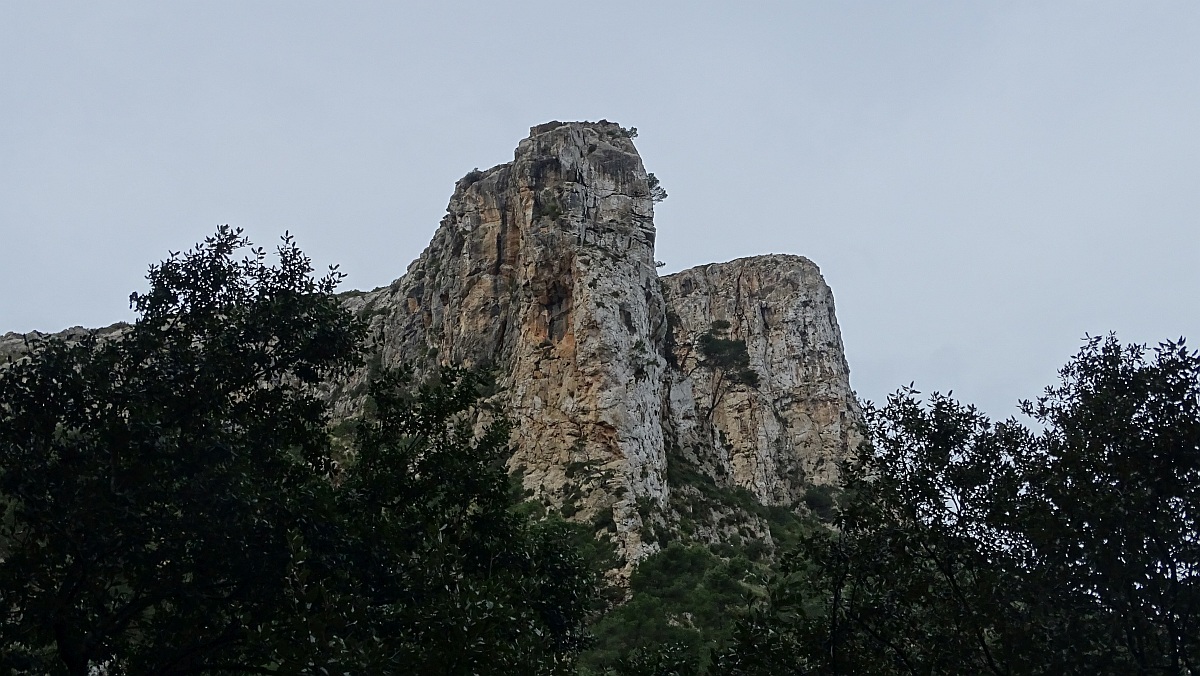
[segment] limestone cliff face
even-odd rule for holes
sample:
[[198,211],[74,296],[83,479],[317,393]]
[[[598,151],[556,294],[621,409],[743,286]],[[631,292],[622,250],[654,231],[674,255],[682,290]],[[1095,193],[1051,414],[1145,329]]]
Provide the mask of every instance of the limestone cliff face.
[[[816,265],[802,256],[768,255],[694,268],[662,278],[679,369],[672,378],[668,424],[676,431],[677,448],[715,476],[728,474],[733,485],[748,490],[763,503],[790,505],[803,497],[805,485],[837,483],[837,461],[858,443],[858,407],[848,385],[849,378],[831,292]],[[756,386],[730,386],[719,372],[701,367],[696,337],[712,329],[714,322],[729,323],[723,332],[746,343],[749,366],[760,378]]]
[[[457,183],[448,211],[428,248],[392,286],[348,298],[347,304],[369,318],[376,340],[372,368],[410,362],[426,368],[436,363],[495,364],[515,428],[510,466],[534,497],[572,517],[611,531],[626,562],[632,563],[659,548],[655,534],[676,527],[683,515],[669,477],[698,475],[722,489],[745,488],[765,504],[796,505],[808,485],[836,481],[836,462],[853,447],[856,414],[830,292],[813,263],[797,256],[766,256],[710,265],[659,278],[655,272],[653,206],[645,169],[627,133],[615,123],[540,124],[517,148],[513,162],[469,174]],[[758,385],[733,384],[718,370],[704,366],[697,341],[717,321],[729,322],[721,335],[744,341],[750,367],[758,374]],[[371,369],[365,369],[332,396],[339,415],[353,415]],[[698,537],[721,538],[720,529],[699,529]]]
[[[617,124],[605,123],[549,123],[532,128],[510,163],[468,174],[456,184],[447,212],[428,247],[389,288],[343,294],[346,305],[369,320],[373,344],[366,366],[347,380],[331,384],[327,395],[337,417],[354,417],[362,406],[368,379],[382,368],[406,363],[426,372],[438,364],[493,365],[499,377],[499,395],[515,425],[510,470],[520,476],[530,496],[610,535],[628,567],[680,533],[703,540],[771,539],[766,523],[744,509],[744,491],[764,504],[800,509],[809,487],[837,482],[837,462],[856,447],[858,410],[850,386],[831,294],[815,264],[799,256],[768,255],[703,266],[660,278],[655,270],[653,204],[648,177],[628,133]],[[705,356],[704,336],[722,339],[742,360],[737,370],[717,366]],[[0,335],[0,356],[22,352],[23,335]],[[84,330],[74,329],[61,334],[70,341]]]

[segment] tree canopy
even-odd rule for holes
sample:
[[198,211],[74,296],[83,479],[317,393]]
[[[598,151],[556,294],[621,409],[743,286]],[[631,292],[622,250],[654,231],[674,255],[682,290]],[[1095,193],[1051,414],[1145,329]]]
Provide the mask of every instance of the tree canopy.
[[[358,363],[364,328],[331,294],[341,277],[335,270],[319,279],[290,237],[285,237],[273,266],[261,248],[236,258],[250,244],[240,231],[224,227],[192,250],[150,267],[148,291],[130,298],[139,320],[112,337],[33,341],[26,354],[0,369],[0,667],[16,673],[57,674],[336,673],[565,673],[577,648],[597,580],[575,547],[573,529],[560,521],[534,522],[517,514],[502,465],[508,451],[504,416],[480,412],[486,375],[449,368],[425,383],[404,372],[387,374],[372,386],[373,412],[358,423],[350,454],[340,458],[331,444],[327,412],[315,386]],[[489,421],[478,435],[469,430],[481,415]]]
[[[321,385],[361,363],[364,327],[332,294],[341,275],[314,276],[310,262],[286,235],[273,264],[238,231],[224,226],[198,246],[149,268],[149,289],[130,298],[139,320],[117,332],[72,339],[38,338],[0,372],[0,668],[19,674],[403,673],[408,674],[997,674],[1200,674],[1200,356],[1179,340],[1152,348],[1090,338],[1041,397],[1021,405],[1031,424],[994,420],[948,396],[900,390],[881,407],[864,405],[865,446],[843,470],[843,489],[809,502],[833,527],[783,506],[765,507],[738,493],[727,497],[767,523],[784,552],[772,558],[760,541],[705,547],[681,531],[632,575],[629,603],[598,621],[597,544],[589,533],[518,499],[505,470],[509,423],[487,397],[495,388],[488,373],[447,367],[431,374],[384,370],[371,384],[363,416],[338,424],[349,444],[334,444]],[[697,339],[696,367],[712,369],[715,401],[729,385],[755,386],[745,343],[725,336],[729,323],[717,322]]]
[[1179,674],[1200,672],[1200,358],[1180,341],[1150,349],[1093,337],[1061,372],[1061,383],[1022,408],[1042,428],[1032,430],[1012,419],[995,424],[972,407],[938,394],[923,402],[913,390],[901,390],[883,408],[866,408],[869,448],[848,471],[836,530],[814,531],[786,560],[737,630],[737,646],[725,656],[722,674]]

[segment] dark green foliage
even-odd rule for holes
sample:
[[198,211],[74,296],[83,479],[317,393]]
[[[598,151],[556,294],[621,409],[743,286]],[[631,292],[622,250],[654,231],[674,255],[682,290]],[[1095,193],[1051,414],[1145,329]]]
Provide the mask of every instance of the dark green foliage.
[[1138,345],[1122,347],[1113,337],[1093,339],[1062,371],[1062,383],[1037,401],[1023,403],[1024,412],[1048,427],[1031,453],[1027,505],[1024,511],[1032,556],[1047,569],[1049,584],[1069,591],[1059,597],[1094,599],[1098,605],[1095,642],[1137,672],[1200,673],[1200,370],[1200,355],[1186,349],[1183,341],[1162,344],[1151,352]]
[[[336,575],[321,581],[323,596],[351,598],[353,609],[337,636],[348,645],[355,645],[357,669],[372,673],[455,674],[568,673],[572,656],[581,647],[583,619],[593,609],[597,581],[580,546],[580,528],[555,518],[531,522],[515,504],[503,462],[507,456],[508,424],[500,417],[475,438],[470,431],[473,408],[487,381],[480,373],[444,368],[437,379],[415,388],[404,374],[388,374],[371,390],[378,411],[357,430],[358,459],[337,491],[338,512],[347,519],[342,541],[328,549],[329,567],[353,571],[349,577]],[[370,647],[379,638],[386,643],[386,651]]]
[[730,322],[723,320],[715,320],[711,325],[709,330],[701,334],[696,340],[696,346],[700,355],[695,366],[710,370],[713,374],[712,378],[710,402],[706,415],[711,416],[715,408],[731,387],[735,386],[758,387],[760,380],[757,372],[749,367],[750,361],[747,347],[744,340],[727,338],[726,334],[730,327]]
[[484,174],[477,166],[461,178],[458,182],[462,189],[465,189],[483,178]]
[[297,516],[320,511],[331,499],[326,415],[308,386],[354,360],[361,331],[332,295],[338,274],[313,280],[309,263],[287,237],[279,250],[280,266],[268,266],[261,250],[238,262],[231,254],[248,243],[239,232],[224,227],[199,246],[149,269],[150,291],[131,296],[140,321],[117,337],[99,343],[92,337],[73,345],[54,340],[33,343],[28,357],[0,372],[0,491],[5,505],[0,541],[4,552],[0,570],[0,665],[20,673],[84,673],[107,662],[111,673],[184,673],[243,658],[269,661],[257,634],[278,619],[278,608],[294,608],[295,542],[309,526]]
[[[721,369],[729,372],[731,382],[742,383],[742,374],[749,370],[749,358],[745,341],[740,339],[730,339],[723,336],[729,324],[724,322],[725,328],[719,328],[715,321],[713,328],[699,336],[698,342],[701,358],[700,365],[711,370]],[[757,373],[751,378],[757,385]]]
[[667,191],[661,185],[660,180],[656,177],[654,173],[648,173],[647,178],[651,198],[654,203],[659,203],[665,200],[668,196]]
[[742,582],[749,578],[754,566],[743,556],[727,560],[716,557],[703,545],[672,542],[668,547],[642,562],[635,571],[631,580],[632,599],[612,611],[593,626],[595,645],[581,660],[582,674],[702,674],[713,649],[724,644],[733,627],[731,610],[743,606],[748,587]]
[[[760,530],[765,526],[769,531],[776,548],[788,549],[800,540],[801,536],[821,526],[814,518],[799,516],[794,509],[782,505],[768,506],[762,504],[746,489],[739,487],[731,488],[719,486],[711,477],[697,469],[677,451],[668,455],[667,478],[672,488],[670,503],[675,513],[680,515],[680,523],[672,537],[687,540],[693,535],[697,520],[708,522],[719,521],[719,525]],[[770,554],[764,541],[751,538],[749,542],[734,543],[726,542],[714,545],[716,553],[725,558],[742,555],[756,561]]]
[[286,237],[278,266],[269,266],[261,249],[242,261],[232,255],[248,244],[238,231],[223,228],[194,250],[150,268],[150,291],[132,296],[141,317],[135,325],[106,340],[36,342],[26,357],[0,370],[0,670],[36,674],[328,673],[568,673],[596,587],[577,528],[554,519],[533,523],[517,509],[502,464],[507,455],[506,423],[498,417],[477,438],[467,431],[487,382],[480,374],[449,370],[419,387],[402,375],[382,373],[364,421],[336,428],[343,446],[349,437],[356,463],[336,471],[326,411],[313,386],[356,362],[363,329],[332,294],[338,275],[313,280],[309,262]]
[[695,676],[701,673],[696,647],[686,642],[677,642],[636,648],[626,656],[618,660],[611,673],[621,676]]
[[[722,674],[712,661],[731,640],[736,622],[746,609],[746,599],[759,594],[773,555],[765,541],[749,535],[766,527],[777,546],[789,547],[820,525],[784,506],[763,506],[745,489],[723,487],[691,465],[677,448],[669,455],[668,470],[672,511],[681,517],[674,532],[658,539],[665,549],[640,563],[631,580],[631,599],[594,624],[596,643],[581,660],[583,674]],[[706,545],[691,540],[699,521],[710,527],[736,528],[748,537],[735,535],[721,543]]]
[[817,517],[826,522],[832,522],[836,516],[836,503],[834,489],[828,485],[808,485],[805,490],[804,499],[805,504]]
[[845,471],[847,484],[836,531],[814,531],[785,559],[760,600],[738,626],[733,647],[719,657],[722,674],[847,673],[910,674],[1180,674],[1200,671],[1200,544],[1195,517],[1200,511],[1200,358],[1180,343],[1164,343],[1150,355],[1143,347],[1124,347],[1111,338],[1090,340],[1062,372],[1062,384],[1023,409],[1045,428],[1036,434],[1014,421],[993,423],[972,408],[936,394],[923,405],[909,389],[891,397],[886,408],[866,410],[871,452]]

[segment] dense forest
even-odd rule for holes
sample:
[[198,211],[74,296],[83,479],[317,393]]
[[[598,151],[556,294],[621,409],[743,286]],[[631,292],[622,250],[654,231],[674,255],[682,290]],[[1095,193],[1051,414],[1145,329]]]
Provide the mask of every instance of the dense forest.
[[1200,674],[1200,356],[1181,339],[1151,347],[1123,344],[1114,336],[1089,338],[1042,395],[1020,404],[1024,419],[993,420],[948,396],[901,389],[880,406],[864,404],[863,447],[841,471],[840,489],[814,490],[795,507],[761,505],[747,492],[722,489],[681,463],[668,469],[710,499],[752,513],[769,525],[772,546],[752,540],[705,545],[682,531],[660,533],[661,551],[641,562],[626,582],[613,577],[613,549],[590,528],[527,500],[505,470],[509,427],[490,373],[449,367],[427,378],[404,370],[378,373],[363,417],[338,429],[350,441],[335,444],[319,385],[362,363],[365,327],[334,296],[340,273],[315,276],[309,259],[286,237],[274,262],[235,230],[223,227],[204,242],[151,267],[148,290],[130,298],[139,319],[117,334],[78,340],[35,339],[0,371],[0,667],[16,674],[535,674],[623,675],[950,674]]

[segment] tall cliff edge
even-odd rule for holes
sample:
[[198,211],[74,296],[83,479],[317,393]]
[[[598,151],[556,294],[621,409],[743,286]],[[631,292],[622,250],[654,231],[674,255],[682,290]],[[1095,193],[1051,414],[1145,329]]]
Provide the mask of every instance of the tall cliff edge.
[[[408,364],[425,371],[439,364],[493,365],[499,378],[499,395],[515,425],[509,467],[531,497],[573,519],[591,523],[615,543],[625,570],[679,534],[712,542],[756,538],[770,546],[770,531],[762,517],[744,509],[747,494],[762,504],[803,511],[806,492],[837,481],[837,463],[857,446],[857,415],[831,293],[815,264],[799,255],[767,255],[709,264],[659,278],[654,260],[654,204],[645,169],[628,133],[617,124],[604,121],[540,124],[518,145],[513,162],[469,173],[457,182],[447,212],[427,249],[388,288],[343,294],[345,304],[368,320],[373,338],[367,365],[346,380],[331,384],[327,394],[336,418],[352,418],[361,407],[370,377],[382,368]],[[0,335],[0,355],[22,350],[20,334]],[[726,361],[713,357],[712,347],[725,349]]]

